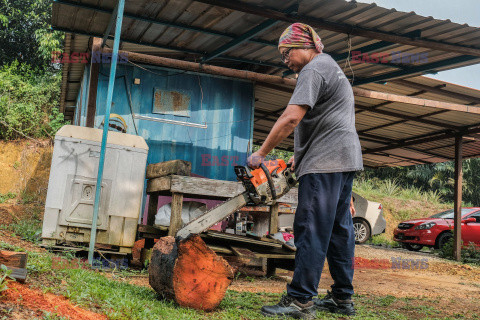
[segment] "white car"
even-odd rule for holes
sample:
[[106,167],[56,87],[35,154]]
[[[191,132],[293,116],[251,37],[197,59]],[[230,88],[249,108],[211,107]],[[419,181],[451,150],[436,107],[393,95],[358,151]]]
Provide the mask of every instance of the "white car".
[[353,221],[355,233],[355,240],[357,244],[365,243],[371,236],[383,233],[385,233],[386,225],[386,221],[383,216],[383,209],[380,203],[369,201],[363,197],[354,192],[352,192],[356,212]]

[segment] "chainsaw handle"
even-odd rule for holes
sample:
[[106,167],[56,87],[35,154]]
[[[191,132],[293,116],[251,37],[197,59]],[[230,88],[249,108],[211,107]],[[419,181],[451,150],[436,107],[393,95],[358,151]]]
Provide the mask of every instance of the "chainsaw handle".
[[276,189],[275,188],[274,183],[272,179],[271,175],[268,169],[263,162],[260,165],[260,167],[264,172],[267,178],[268,183],[271,191],[272,199],[275,200],[277,199]]

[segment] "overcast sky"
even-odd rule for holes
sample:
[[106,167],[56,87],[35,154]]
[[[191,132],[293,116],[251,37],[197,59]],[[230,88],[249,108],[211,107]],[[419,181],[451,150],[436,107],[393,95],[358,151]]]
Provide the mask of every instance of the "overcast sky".
[[[475,27],[480,27],[480,0],[388,0],[378,0],[374,1],[364,0],[357,0],[357,2],[370,3],[376,3],[378,6],[386,8],[394,8],[398,11],[402,11],[406,12],[415,11],[418,15],[427,16],[432,16],[433,18],[445,20],[449,19],[453,22],[462,24],[466,23]],[[426,75],[426,76],[445,81],[473,88],[480,90],[480,64],[441,72],[436,75]]]

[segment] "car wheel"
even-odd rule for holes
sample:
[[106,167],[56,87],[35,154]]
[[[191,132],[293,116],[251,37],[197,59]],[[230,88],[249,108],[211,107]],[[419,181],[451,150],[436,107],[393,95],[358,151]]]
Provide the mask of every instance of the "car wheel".
[[403,245],[407,250],[414,251],[420,251],[423,247],[423,245],[417,244],[407,243],[403,243]]
[[453,237],[453,234],[450,232],[443,232],[437,239],[437,245],[438,249],[442,249],[445,244]]
[[358,244],[362,244],[366,242],[370,237],[371,233],[370,228],[367,222],[361,219],[355,219],[353,220],[353,224],[355,235],[355,242]]

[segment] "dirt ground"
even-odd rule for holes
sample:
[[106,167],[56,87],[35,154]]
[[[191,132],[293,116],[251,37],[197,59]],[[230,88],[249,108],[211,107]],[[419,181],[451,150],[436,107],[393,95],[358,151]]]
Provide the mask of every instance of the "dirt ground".
[[[426,253],[415,253],[402,250],[384,249],[371,246],[356,246],[356,256],[361,262],[356,268],[354,278],[354,287],[357,294],[369,297],[378,297],[393,296],[397,298],[412,298],[421,299],[423,305],[431,305],[440,310],[447,316],[462,314],[467,311],[480,314],[480,268],[467,265],[458,265]],[[276,277],[270,279],[263,277],[261,271],[248,269],[242,269],[242,276],[235,280],[228,289],[241,292],[260,292],[283,293],[294,272],[278,269]],[[333,283],[326,263],[319,287],[319,294],[325,294]],[[399,268],[392,268],[392,258],[403,261],[424,261],[423,269],[417,268],[410,263],[410,269]],[[148,276],[127,280],[131,283],[137,285],[148,286]]]
[[[370,246],[357,246],[356,253],[354,285],[357,294],[369,297],[378,297],[393,296],[397,298],[421,299],[423,305],[430,304],[448,316],[462,313],[466,311],[480,313],[480,268],[467,265],[460,265],[441,259],[426,253],[416,253],[400,250],[386,249]],[[70,319],[107,319],[103,316],[80,308],[70,303],[66,298],[48,293],[44,293],[38,289],[44,287],[41,279],[29,278],[29,285],[23,285],[12,283],[0,301],[0,318],[11,319],[32,319],[46,313],[66,316]],[[276,278],[265,278],[260,270],[256,269],[242,268],[240,274],[228,289],[241,292],[264,292],[279,293],[283,292],[288,281],[290,281],[293,273],[289,271],[278,269]],[[0,231],[0,241],[37,252],[43,250],[30,243],[11,236],[8,232]],[[333,282],[326,263],[319,287],[319,294],[325,294]],[[136,285],[148,286],[148,276],[137,276],[122,280]],[[410,262],[409,269],[399,268],[392,268],[392,257],[396,261],[405,261]],[[420,261],[424,264],[412,265],[410,261]],[[4,316],[8,310],[8,317]]]

